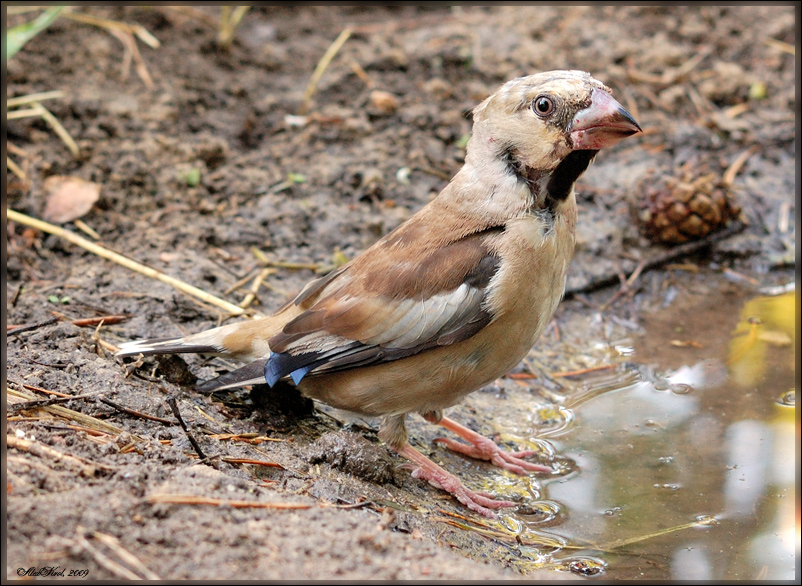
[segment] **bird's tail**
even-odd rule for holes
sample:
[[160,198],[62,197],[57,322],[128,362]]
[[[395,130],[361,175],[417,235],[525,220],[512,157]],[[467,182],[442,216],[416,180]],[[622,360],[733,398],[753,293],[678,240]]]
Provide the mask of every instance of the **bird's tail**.
[[273,317],[234,323],[178,338],[159,338],[138,340],[121,344],[117,356],[166,354],[181,353],[205,353],[222,355],[246,361],[255,360],[270,354],[270,349],[267,340],[280,327],[281,322]]
[[116,354],[118,356],[128,356],[141,354],[146,355],[162,354],[185,353],[209,353],[218,354],[223,353],[223,349],[212,344],[194,342],[187,338],[157,338],[132,341],[121,344]]
[[265,382],[265,365],[271,353],[265,337],[276,329],[279,320],[271,318],[236,323],[179,338],[159,338],[138,340],[121,344],[116,356],[122,356],[191,353],[202,353],[226,356],[241,360],[249,361],[249,364],[221,376],[198,385],[197,390],[207,392],[261,383]]
[[197,391],[204,393],[210,393],[216,391],[256,384],[264,384],[266,381],[265,372],[265,368],[268,358],[262,358],[216,378],[200,383],[195,387]]

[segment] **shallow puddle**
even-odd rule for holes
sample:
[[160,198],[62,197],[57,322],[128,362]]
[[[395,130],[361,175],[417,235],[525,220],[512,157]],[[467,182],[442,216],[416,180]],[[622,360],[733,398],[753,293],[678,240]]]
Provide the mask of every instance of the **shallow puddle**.
[[[576,461],[579,472],[544,485],[545,496],[565,509],[560,525],[552,530],[573,546],[589,545],[586,549],[564,549],[553,557],[572,561],[576,573],[626,579],[793,579],[799,533],[795,493],[796,432],[795,421],[795,297],[793,293],[752,299],[744,304],[736,329],[719,332],[730,337],[724,356],[706,356],[703,348],[696,351],[703,360],[667,371],[640,368],[640,382],[597,395],[571,408],[573,421],[566,433],[551,440],[559,453]],[[706,316],[704,328],[716,329],[732,323],[733,316]],[[651,331],[648,317],[643,323],[649,337],[665,340],[668,349],[673,332]]]
[[528,505],[483,529],[504,533],[506,558],[521,569],[551,568],[604,579],[644,579],[721,580],[744,579],[794,580],[797,550],[800,539],[796,505],[795,345],[796,301],[793,292],[771,297],[747,297],[730,294],[687,299],[641,318],[642,337],[607,345],[625,360],[617,369],[588,374],[567,394],[562,404],[530,414],[514,396],[494,415],[516,444],[526,437],[531,421],[540,421],[538,437],[546,439],[571,470],[553,479],[527,482],[510,474],[491,488],[503,494],[520,493]]

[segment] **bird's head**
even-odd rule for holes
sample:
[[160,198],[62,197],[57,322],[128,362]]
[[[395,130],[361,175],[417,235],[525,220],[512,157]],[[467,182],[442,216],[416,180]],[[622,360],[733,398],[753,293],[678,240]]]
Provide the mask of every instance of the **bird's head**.
[[544,170],[552,169],[572,151],[585,150],[597,150],[614,145],[622,139],[642,131],[636,121],[611,95],[611,90],[584,71],[552,71],[515,79],[505,84],[473,110],[474,134],[487,147],[503,152],[512,152],[524,166]]
[[611,90],[584,71],[552,71],[515,79],[505,84],[473,110],[473,135],[468,147],[467,160],[486,161],[490,158],[503,161],[511,172],[528,183],[533,194],[540,203],[550,181],[558,181],[566,195],[579,175],[584,171],[599,149],[611,146],[623,139],[641,131],[636,121],[611,95]]

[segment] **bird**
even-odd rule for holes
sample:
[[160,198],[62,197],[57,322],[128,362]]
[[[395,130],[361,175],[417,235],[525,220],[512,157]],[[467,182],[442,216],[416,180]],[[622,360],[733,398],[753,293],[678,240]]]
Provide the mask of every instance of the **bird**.
[[272,387],[282,380],[290,382],[305,396],[360,415],[380,418],[379,439],[411,463],[413,476],[447,492],[468,508],[488,518],[517,503],[469,489],[456,477],[409,444],[405,421],[414,412],[456,434],[462,441],[445,438],[434,440],[459,453],[482,460],[517,474],[551,471],[550,467],[527,460],[534,451],[508,452],[478,433],[443,415],[443,410],[508,372],[522,360],[543,332],[564,294],[567,270],[574,252],[577,211],[574,185],[600,150],[642,131],[635,119],[612,96],[612,90],[586,72],[560,69],[509,80],[472,110],[473,125],[462,168],[433,200],[348,263],[312,281],[270,316],[223,326],[178,338],[140,340],[121,344],[118,356],[208,352],[241,360],[247,364],[199,385],[196,390],[207,392],[265,383]]

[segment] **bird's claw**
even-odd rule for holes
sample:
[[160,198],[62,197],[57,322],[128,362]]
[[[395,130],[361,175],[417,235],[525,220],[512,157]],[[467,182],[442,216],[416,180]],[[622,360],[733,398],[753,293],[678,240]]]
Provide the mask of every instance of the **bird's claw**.
[[492,509],[506,508],[517,506],[515,502],[495,499],[491,494],[467,489],[458,478],[446,472],[417,466],[412,473],[413,477],[427,481],[434,486],[451,494],[460,502],[470,509],[488,518],[496,518],[496,514]]
[[525,450],[513,452],[508,452],[502,449],[490,439],[479,436],[471,439],[473,443],[469,444],[445,438],[438,438],[433,441],[444,445],[453,451],[478,459],[489,461],[496,466],[522,476],[532,472],[553,472],[552,468],[541,464],[535,464],[522,459],[537,454],[535,450]]

